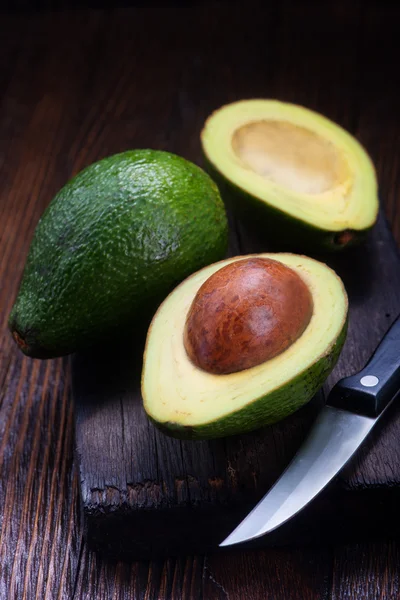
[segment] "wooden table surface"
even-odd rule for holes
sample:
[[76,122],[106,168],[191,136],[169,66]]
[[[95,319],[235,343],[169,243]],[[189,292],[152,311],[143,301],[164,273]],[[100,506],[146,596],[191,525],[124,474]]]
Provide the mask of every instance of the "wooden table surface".
[[17,600],[240,599],[259,600],[370,599],[392,600],[400,596],[400,542],[386,540],[339,546],[286,548],[128,563],[110,563],[89,552],[83,538],[79,507],[77,474],[73,458],[73,408],[70,389],[69,359],[40,362],[21,357],[5,327],[35,224],[54,194],[73,173],[102,156],[138,146],[170,150],[200,163],[199,131],[206,116],[223,103],[245,97],[274,97],[300,103],[323,112],[353,132],[365,144],[377,166],[382,201],[396,239],[400,244],[400,215],[398,209],[400,126],[400,97],[396,54],[400,9],[387,3],[311,2],[249,3],[206,2],[186,7],[146,7],[93,10],[79,9],[51,12],[0,15],[0,310],[2,333],[0,341],[0,600]]

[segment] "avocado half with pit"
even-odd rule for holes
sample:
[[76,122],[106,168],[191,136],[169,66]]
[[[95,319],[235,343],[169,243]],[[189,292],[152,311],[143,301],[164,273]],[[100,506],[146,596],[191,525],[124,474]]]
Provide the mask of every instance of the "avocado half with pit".
[[378,212],[377,180],[374,165],[363,147],[353,136],[338,125],[321,115],[304,107],[278,101],[261,99],[240,101],[221,107],[208,118],[201,134],[202,147],[210,173],[219,185],[223,198],[237,215],[256,226],[262,233],[266,241],[279,244],[279,251],[284,248],[322,250],[340,250],[363,240],[376,221]]
[[342,281],[327,265],[308,257],[287,253],[264,253],[226,259],[206,267],[184,280],[161,304],[151,323],[147,336],[142,376],[142,394],[147,415],[163,432],[176,437],[197,439],[214,438],[249,431],[285,418],[310,400],[323,383],[335,364],[345,340],[347,325],[348,300]]

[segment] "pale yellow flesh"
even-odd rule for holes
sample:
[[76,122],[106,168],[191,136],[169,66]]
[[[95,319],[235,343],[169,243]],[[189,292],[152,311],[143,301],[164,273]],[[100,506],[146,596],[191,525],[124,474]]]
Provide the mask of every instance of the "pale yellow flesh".
[[228,105],[215,112],[207,121],[202,134],[202,144],[208,159],[223,176],[248,193],[289,214],[319,227],[334,231],[346,229],[364,229],[374,224],[378,208],[377,185],[375,170],[369,157],[364,149],[353,136],[325,117],[303,107],[271,100],[247,100]]
[[249,169],[268,180],[295,192],[310,194],[320,194],[341,186],[351,188],[351,171],[343,156],[332,143],[311,131],[284,121],[264,120],[245,125],[236,130],[232,138],[232,146],[235,153]]
[[212,375],[196,367],[188,358],[183,343],[183,334],[186,315],[199,288],[210,275],[234,260],[240,260],[248,257],[238,257],[219,262],[203,269],[187,279],[170,294],[160,307],[154,318],[148,334],[142,378],[142,394],[147,413],[159,422],[173,422],[185,425],[199,425],[218,419],[235,411],[281,386],[305,370],[327,352],[342,330],[347,309],[347,297],[341,281],[332,270],[325,265],[307,257],[290,254],[260,254],[256,256],[278,260],[295,270],[310,288],[314,303],[314,313],[306,330],[285,352],[265,363],[247,370],[227,375]]

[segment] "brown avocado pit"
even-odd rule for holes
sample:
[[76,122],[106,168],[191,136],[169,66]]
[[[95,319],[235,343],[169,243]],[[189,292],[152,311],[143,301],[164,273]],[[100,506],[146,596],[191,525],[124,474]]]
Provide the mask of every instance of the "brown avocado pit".
[[232,263],[220,269],[208,278],[199,289],[189,309],[184,330],[184,346],[187,354],[194,364],[205,371],[215,374],[226,374],[238,372],[258,365],[280,354],[301,336],[310,321],[313,311],[313,302],[311,293],[306,284],[296,272],[280,262],[265,258],[249,258]]

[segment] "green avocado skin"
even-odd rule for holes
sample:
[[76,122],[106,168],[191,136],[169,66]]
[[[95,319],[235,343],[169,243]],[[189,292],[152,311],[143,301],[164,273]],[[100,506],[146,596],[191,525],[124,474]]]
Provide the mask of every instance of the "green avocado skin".
[[79,173],[58,192],[38,223],[29,252],[18,295],[9,318],[9,326],[22,351],[31,357],[48,358],[65,355],[79,350],[108,335],[121,335],[135,323],[152,314],[158,305],[177,283],[193,272],[224,257],[227,249],[228,231],[225,209],[216,185],[202,169],[178,156],[167,152],[152,150],[133,150],[111,156],[91,165]]
[[294,378],[285,385],[271,393],[254,400],[235,412],[221,419],[197,426],[184,426],[178,423],[170,422],[160,423],[151,418],[154,424],[166,434],[175,438],[198,440],[211,439],[249,432],[264,426],[273,424],[287,417],[296,411],[309,401],[321,387],[337,362],[346,338],[348,321],[346,321],[334,345],[329,348],[325,354],[308,369]]
[[269,247],[277,247],[280,251],[287,250],[298,252],[320,253],[329,252],[340,252],[347,248],[358,245],[364,241],[372,227],[361,230],[330,231],[313,226],[284,212],[249,194],[225,178],[203,153],[206,170],[217,184],[223,199],[227,207],[256,233],[265,243]]

